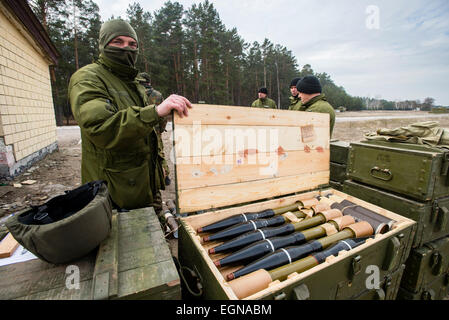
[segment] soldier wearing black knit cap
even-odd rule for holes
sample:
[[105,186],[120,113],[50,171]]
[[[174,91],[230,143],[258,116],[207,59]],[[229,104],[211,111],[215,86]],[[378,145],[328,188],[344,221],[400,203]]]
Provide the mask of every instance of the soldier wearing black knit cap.
[[251,107],[264,108],[269,108],[276,109],[277,107],[275,101],[269,98],[268,97],[268,92],[267,88],[263,87],[259,89],[258,94],[258,99],[253,102],[251,106]]
[[298,108],[290,109],[292,110],[323,113],[328,113],[330,116],[330,137],[332,134],[335,122],[335,113],[334,109],[331,104],[327,102],[326,96],[322,93],[322,88],[318,78],[314,76],[307,76],[298,81],[296,86],[302,105]]

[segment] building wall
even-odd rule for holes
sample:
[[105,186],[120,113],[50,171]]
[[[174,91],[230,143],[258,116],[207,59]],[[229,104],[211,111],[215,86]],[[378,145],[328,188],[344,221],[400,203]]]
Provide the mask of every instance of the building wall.
[[56,143],[56,125],[53,104],[49,67],[49,60],[30,43],[30,39],[17,22],[7,17],[7,13],[0,9],[0,166],[7,166],[11,168],[13,160],[16,164],[21,160],[29,158],[34,154]]

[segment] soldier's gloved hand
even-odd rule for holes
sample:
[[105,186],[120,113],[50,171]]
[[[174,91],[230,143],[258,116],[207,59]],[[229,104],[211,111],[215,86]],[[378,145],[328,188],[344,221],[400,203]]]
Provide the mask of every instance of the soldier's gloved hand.
[[189,100],[182,96],[174,94],[172,94],[160,104],[156,107],[156,111],[160,117],[164,117],[170,114],[172,110],[176,110],[181,118],[185,117],[183,116],[188,116],[188,108],[192,108],[192,106]]

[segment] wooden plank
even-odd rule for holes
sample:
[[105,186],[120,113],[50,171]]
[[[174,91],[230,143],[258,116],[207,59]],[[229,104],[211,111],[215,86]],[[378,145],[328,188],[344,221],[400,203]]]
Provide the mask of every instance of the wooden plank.
[[[78,267],[80,272],[80,282],[88,281],[92,280],[95,260],[95,251],[81,259],[68,264],[56,265],[45,262],[37,259],[5,266],[0,268],[0,300],[16,299],[31,296],[29,297],[37,296],[41,292],[48,292],[54,294],[54,296],[46,296],[46,299],[57,299],[60,292],[66,289],[67,270],[67,266],[74,265]],[[88,295],[84,296],[83,299],[91,299],[91,290],[89,290]],[[71,291],[78,291],[76,290],[68,290]]]
[[165,238],[158,220],[153,208],[144,208],[131,211],[133,212],[119,214],[119,262],[118,299],[138,299],[142,298],[153,299],[160,299],[165,296],[180,299],[180,283],[178,274]]
[[17,248],[19,244],[14,238],[11,233],[8,233],[6,237],[0,242],[0,258],[6,258],[11,256]]
[[[119,249],[120,253],[119,262],[119,272],[121,273],[131,269],[139,268],[148,265],[154,264],[171,259],[171,255],[159,222],[153,208],[135,209],[132,213],[119,214],[119,228],[120,232],[119,241]],[[132,215],[132,220],[128,217]]]
[[79,282],[79,289],[69,289],[65,287],[52,288],[52,289],[31,294],[17,298],[17,300],[91,300],[92,283],[92,279],[88,280]]
[[172,291],[174,286],[178,288],[179,296],[176,298],[180,299],[180,293],[179,276],[175,267],[172,259],[164,261],[157,264],[153,264],[140,268],[131,269],[120,273],[119,284],[119,298],[132,299],[136,299],[153,296],[153,298],[159,299],[163,292]]
[[330,153],[328,149],[318,151],[314,150],[308,152],[304,151],[284,152],[264,154],[255,154],[244,157],[235,155],[230,158],[226,156],[205,157],[201,157],[185,159],[179,159],[176,167],[177,171],[178,186],[178,190],[182,190],[201,187],[208,187],[216,185],[228,184],[265,179],[275,177],[280,177],[293,176],[310,172],[315,172],[329,170],[329,161]]
[[276,122],[276,125],[285,126],[304,126],[313,123],[318,123],[322,121],[329,123],[329,115],[322,113],[303,112],[286,110],[253,108],[246,107],[228,106],[193,104],[193,108],[189,110],[189,116],[181,118],[175,112],[174,121],[175,124],[191,124],[194,122],[201,122],[202,125],[233,125],[268,126]]
[[316,188],[321,185],[329,183],[329,171],[322,171],[320,172],[308,173],[295,176],[261,180],[209,187],[184,190],[178,190],[179,194],[179,206],[182,213],[203,210],[209,208],[217,208],[239,203],[263,199],[282,195]]
[[118,231],[117,214],[113,214],[111,221],[111,231],[107,239],[106,239],[100,244],[96,259],[93,277],[92,296],[93,300],[106,299],[112,299],[116,297],[118,293]]
[[[209,105],[195,105],[186,118],[181,119],[175,115],[173,136],[175,160],[177,202],[181,213],[240,204],[246,202],[307,190],[329,182],[324,180],[306,182],[297,180],[318,174],[329,177],[329,114],[324,114],[281,110]],[[281,158],[284,162],[279,165]]]
[[175,152],[177,160],[180,158],[204,156],[227,155],[239,154],[240,156],[244,156],[253,153],[283,152],[294,151],[329,149],[329,123],[317,122],[319,123],[308,124],[306,128],[299,126],[279,126],[278,124],[269,126],[253,126],[249,127],[243,126],[203,125],[176,125],[174,136]]

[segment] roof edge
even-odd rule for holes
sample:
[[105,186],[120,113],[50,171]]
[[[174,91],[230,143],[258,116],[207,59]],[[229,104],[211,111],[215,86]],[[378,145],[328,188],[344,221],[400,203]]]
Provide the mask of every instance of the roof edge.
[[61,55],[51,40],[48,34],[45,30],[42,25],[25,0],[1,0],[6,6],[10,8],[11,12],[16,16],[18,20],[26,29],[33,37],[36,41],[41,47],[48,55],[52,62],[56,65]]

